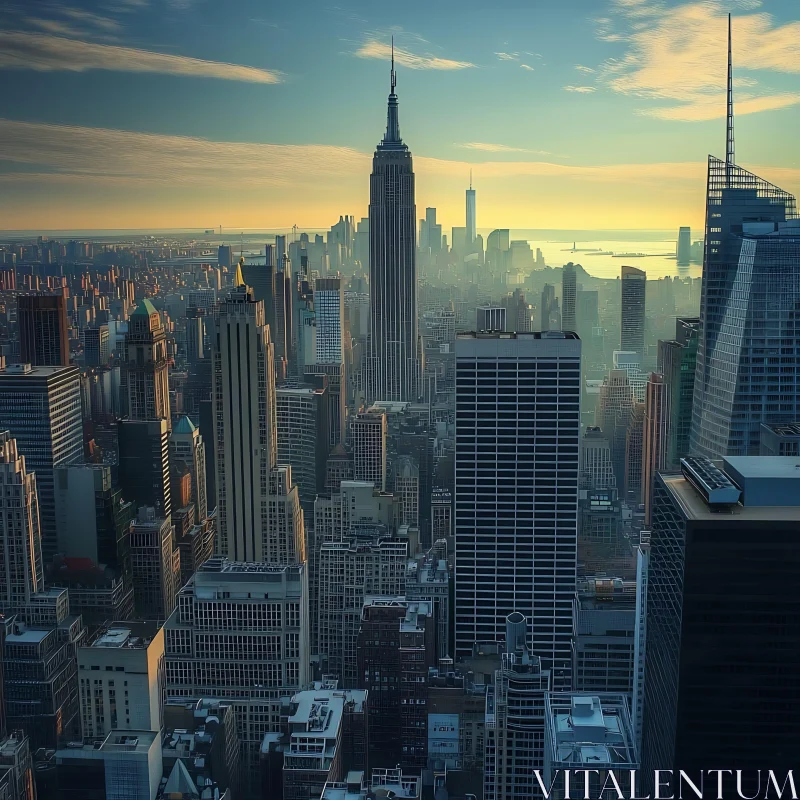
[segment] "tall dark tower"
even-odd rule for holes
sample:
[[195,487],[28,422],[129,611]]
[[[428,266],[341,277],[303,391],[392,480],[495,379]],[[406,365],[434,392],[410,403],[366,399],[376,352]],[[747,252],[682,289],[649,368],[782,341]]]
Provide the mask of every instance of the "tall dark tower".
[[370,186],[369,227],[370,242],[371,378],[368,390],[371,400],[415,401],[419,392],[420,353],[418,341],[415,211],[415,182],[411,153],[400,137],[394,59],[392,54],[391,90],[388,100],[387,130],[374,155]]

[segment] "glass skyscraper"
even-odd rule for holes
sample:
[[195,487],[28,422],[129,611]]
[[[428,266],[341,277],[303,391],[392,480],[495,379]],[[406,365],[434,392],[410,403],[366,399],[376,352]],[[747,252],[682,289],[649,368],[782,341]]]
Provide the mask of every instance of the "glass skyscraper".
[[692,421],[691,452],[709,457],[758,454],[761,422],[790,422],[800,418],[800,224],[793,196],[734,164],[709,157],[705,254]]

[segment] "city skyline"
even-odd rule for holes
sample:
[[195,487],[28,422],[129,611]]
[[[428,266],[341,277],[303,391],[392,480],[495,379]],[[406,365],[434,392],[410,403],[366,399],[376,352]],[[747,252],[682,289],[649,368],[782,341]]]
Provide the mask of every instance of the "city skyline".
[[791,191],[800,186],[800,167],[789,135],[800,117],[796,84],[799,21],[789,2],[667,3],[574,0],[555,9],[501,8],[489,19],[451,14],[447,6],[415,17],[413,3],[403,16],[420,20],[413,33],[373,8],[272,9],[269,20],[259,15],[257,3],[244,0],[219,8],[197,2],[150,3],[144,0],[110,4],[85,0],[71,6],[39,8],[35,14],[5,8],[0,64],[6,78],[0,96],[0,133],[5,144],[0,180],[11,188],[1,206],[7,229],[131,228],[249,228],[325,227],[342,213],[365,215],[368,200],[365,180],[374,139],[383,126],[380,109],[392,34],[403,85],[404,137],[416,154],[418,207],[437,206],[446,229],[464,222],[463,194],[472,169],[478,197],[478,228],[667,228],[702,225],[706,155],[723,151],[725,14],[732,10],[740,163]]

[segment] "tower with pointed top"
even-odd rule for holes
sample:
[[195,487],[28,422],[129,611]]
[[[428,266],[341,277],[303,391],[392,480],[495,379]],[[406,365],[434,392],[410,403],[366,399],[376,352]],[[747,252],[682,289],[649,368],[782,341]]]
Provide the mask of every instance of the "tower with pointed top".
[[796,347],[800,301],[800,226],[795,197],[735,164],[731,24],[729,15],[726,160],[709,156],[705,245],[690,446],[692,454],[711,457],[758,455],[761,423],[790,422],[800,417],[800,350]]
[[466,230],[467,244],[471,246],[475,243],[477,234],[476,225],[476,193],[472,185],[472,172],[470,169],[470,182],[469,187],[466,192]]
[[411,153],[400,137],[394,53],[392,49],[391,84],[388,105],[386,134],[375,150],[370,185],[369,225],[370,247],[370,380],[367,388],[369,400],[414,401],[419,393],[421,364],[418,331],[417,305],[415,180]]

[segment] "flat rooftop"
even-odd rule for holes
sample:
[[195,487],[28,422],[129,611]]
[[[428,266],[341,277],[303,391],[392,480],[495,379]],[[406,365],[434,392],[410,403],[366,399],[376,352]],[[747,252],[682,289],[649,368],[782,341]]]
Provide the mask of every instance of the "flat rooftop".
[[767,428],[777,436],[786,437],[800,437],[800,422],[798,423],[762,423],[762,428]]
[[798,516],[797,506],[751,506],[735,505],[722,512],[712,510],[693,486],[681,475],[662,475],[665,486],[673,495],[688,520],[697,521],[713,521],[722,524],[725,520],[747,522],[797,522]]

